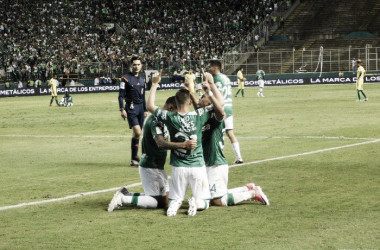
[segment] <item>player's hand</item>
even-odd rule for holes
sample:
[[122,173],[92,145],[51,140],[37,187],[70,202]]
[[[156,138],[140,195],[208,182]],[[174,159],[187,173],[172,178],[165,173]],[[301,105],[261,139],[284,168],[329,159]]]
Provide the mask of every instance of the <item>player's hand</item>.
[[152,79],[152,85],[158,85],[158,84],[161,80],[162,68],[158,74],[157,72],[153,74]]
[[148,111],[144,112],[144,117],[145,119],[148,115],[148,112],[146,112]]
[[202,87],[206,94],[207,93],[211,90],[211,89],[209,84],[207,81],[202,83]]
[[214,80],[212,75],[211,74],[207,72],[205,73],[203,69],[202,68],[202,72],[205,80],[206,81],[210,84],[214,84]]
[[184,143],[185,149],[190,150],[191,150],[195,149],[197,145],[197,141],[192,139],[192,140],[185,141]]
[[123,109],[121,112],[121,117],[125,119],[126,117],[127,119],[127,114],[125,110]]
[[189,90],[189,83],[187,79],[186,78],[184,84],[183,88]]

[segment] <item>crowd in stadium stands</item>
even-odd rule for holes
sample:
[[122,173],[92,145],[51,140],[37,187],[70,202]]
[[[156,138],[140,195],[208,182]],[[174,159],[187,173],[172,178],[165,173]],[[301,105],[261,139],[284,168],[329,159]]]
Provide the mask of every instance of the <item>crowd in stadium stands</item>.
[[[267,16],[280,5],[289,7],[292,0],[218,0],[214,1],[206,0],[181,1],[177,0],[162,1],[154,0],[132,0],[128,1],[120,0],[109,1],[93,0],[70,1],[66,0],[1,0],[0,21],[0,69],[5,71],[15,80],[39,79],[43,81],[53,73],[74,73],[83,74],[88,70],[96,70],[101,63],[104,72],[116,75],[121,74],[121,68],[128,68],[128,57],[137,54],[142,56],[147,67],[156,69],[174,64],[170,63],[190,60],[204,60],[221,57],[225,49],[233,47],[240,43],[255,26],[267,20]],[[105,23],[114,23],[124,31],[117,33],[110,29]]]

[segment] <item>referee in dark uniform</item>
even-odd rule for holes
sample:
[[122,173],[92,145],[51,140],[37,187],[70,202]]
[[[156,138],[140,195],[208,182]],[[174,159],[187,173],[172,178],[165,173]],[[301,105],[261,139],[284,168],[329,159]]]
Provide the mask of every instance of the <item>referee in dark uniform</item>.
[[129,128],[133,130],[132,138],[131,143],[131,166],[139,166],[139,157],[137,156],[139,147],[139,140],[142,133],[142,129],[144,120],[148,113],[146,108],[145,91],[146,85],[143,77],[139,75],[139,73],[142,67],[142,62],[140,58],[136,56],[131,57],[132,71],[123,76],[120,83],[119,96],[119,105],[122,118],[128,118]]

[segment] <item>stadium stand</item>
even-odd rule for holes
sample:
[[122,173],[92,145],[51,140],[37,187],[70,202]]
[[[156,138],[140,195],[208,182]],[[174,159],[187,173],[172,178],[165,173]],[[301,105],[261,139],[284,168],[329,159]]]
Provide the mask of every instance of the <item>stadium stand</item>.
[[[380,46],[380,40],[378,36],[380,28],[380,4],[378,0],[356,1],[342,1],[338,0],[324,1],[319,1],[303,0],[288,17],[284,22],[284,27],[273,30],[269,41],[260,47],[259,54],[254,53],[245,61],[247,74],[254,74],[258,68],[259,64],[266,66],[266,73],[294,73],[299,71],[304,72],[314,72],[318,65],[318,58],[321,47],[323,47],[325,61],[328,61],[324,69],[325,72],[332,72],[351,71],[351,60],[354,58],[361,58],[365,59],[368,54],[367,48],[375,48]],[[376,60],[376,64],[373,68],[378,70],[380,66]],[[380,49],[371,53],[379,55]]]
[[34,79],[40,79],[44,81],[53,73],[74,75],[73,79],[86,75],[93,77],[101,75],[120,76],[124,70],[128,68],[128,58],[134,54],[138,54],[144,58],[147,68],[178,68],[183,61],[196,60],[205,60],[213,58],[221,58],[224,50],[236,46],[255,26],[264,21],[271,12],[280,5],[288,7],[294,0],[245,0],[237,2],[232,0],[209,1],[205,0],[195,0],[188,4],[178,0],[160,2],[156,0],[106,1],[94,0],[76,1],[53,0],[48,2],[41,0],[3,0],[0,12],[0,64],[6,69],[8,78],[12,81]]

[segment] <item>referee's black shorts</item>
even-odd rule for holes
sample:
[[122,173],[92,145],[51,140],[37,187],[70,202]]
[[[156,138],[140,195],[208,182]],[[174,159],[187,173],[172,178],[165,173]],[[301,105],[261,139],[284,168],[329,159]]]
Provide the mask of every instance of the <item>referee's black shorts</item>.
[[134,105],[133,109],[130,109],[130,104],[127,104],[125,108],[125,109],[127,113],[127,117],[130,129],[135,126],[138,125],[140,125],[141,129],[142,129],[144,121],[144,109],[143,104],[134,104]]

